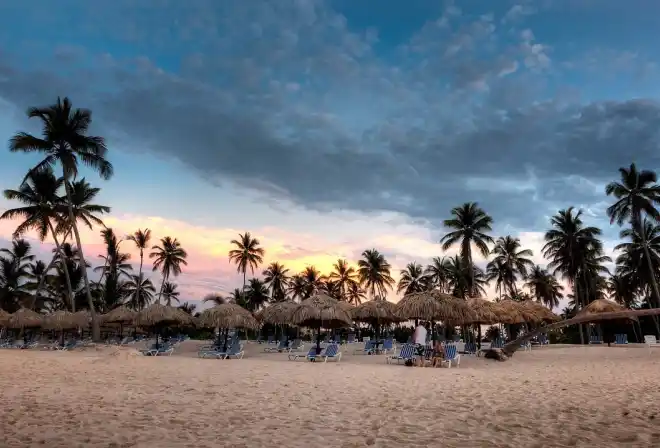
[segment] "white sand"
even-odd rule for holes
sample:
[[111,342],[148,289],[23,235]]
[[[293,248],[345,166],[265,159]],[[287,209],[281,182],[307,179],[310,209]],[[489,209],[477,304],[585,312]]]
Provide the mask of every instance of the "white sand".
[[660,348],[650,355],[646,349],[594,347],[546,348],[518,354],[507,363],[471,358],[456,369],[413,368],[386,364],[379,356],[346,356],[339,365],[284,361],[286,354],[258,354],[264,347],[251,343],[245,360],[208,360],[193,358],[197,343],[186,342],[176,356],[155,358],[132,356],[130,350],[88,350],[76,353],[0,350],[0,447],[247,447],[403,447],[414,446],[471,447],[518,447],[611,446],[644,447],[660,445],[660,393],[657,386],[660,378]]

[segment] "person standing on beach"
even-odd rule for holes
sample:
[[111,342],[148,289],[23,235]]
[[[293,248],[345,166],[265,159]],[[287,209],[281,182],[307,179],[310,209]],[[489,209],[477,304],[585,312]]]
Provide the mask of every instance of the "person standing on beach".
[[420,357],[419,361],[420,365],[423,365],[424,352],[426,344],[427,331],[420,321],[414,332],[413,338],[413,342],[415,343],[417,352]]

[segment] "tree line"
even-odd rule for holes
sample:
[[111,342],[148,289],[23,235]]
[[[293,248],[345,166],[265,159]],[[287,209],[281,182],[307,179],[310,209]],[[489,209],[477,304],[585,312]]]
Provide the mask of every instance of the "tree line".
[[[614,200],[606,212],[612,222],[622,227],[613,272],[607,266],[613,260],[604,252],[601,229],[585,224],[582,210],[571,207],[558,211],[550,220],[542,253],[548,264],[544,266],[533,264],[531,250],[523,248],[519,239],[512,236],[493,237],[493,219],[475,201],[453,208],[444,224],[447,231],[441,240],[443,250],[458,247],[458,255],[434,257],[427,266],[412,261],[400,273],[398,282],[393,278],[392,267],[384,255],[375,249],[364,250],[354,267],[345,259],[338,259],[330,272],[323,274],[312,265],[295,274],[276,260],[266,266],[258,277],[253,276],[264,264],[265,250],[248,231],[231,241],[229,259],[243,276],[243,286],[228,295],[212,294],[203,299],[208,302],[222,303],[232,301],[254,311],[271,302],[286,300],[303,300],[319,292],[356,304],[369,299],[385,299],[390,292],[405,294],[436,289],[459,298],[484,296],[488,283],[494,284],[497,299],[536,300],[553,309],[565,295],[570,303],[563,313],[571,315],[595,299],[608,297],[628,307],[657,307],[660,303],[657,282],[660,263],[660,189],[654,171],[640,170],[634,164],[619,170],[619,179],[607,185],[604,192]],[[156,300],[171,304],[179,301],[180,293],[173,281],[187,264],[187,253],[176,238],[165,236],[150,248],[152,238],[150,229],[138,230],[132,235],[119,237],[103,224],[102,216],[110,212],[109,207],[93,203],[100,190],[78,176],[79,164],[86,165],[106,181],[113,175],[113,166],[107,159],[107,148],[103,137],[88,135],[92,119],[91,110],[74,108],[68,98],[58,99],[55,104],[41,108],[29,108],[27,115],[41,123],[40,136],[18,131],[9,141],[10,152],[42,153],[44,159],[28,170],[16,190],[5,190],[5,197],[22,205],[5,211],[1,218],[19,220],[11,247],[0,250],[0,307],[11,312],[22,306],[48,311],[88,309],[92,316],[93,337],[98,338],[99,330],[96,311],[105,312],[121,304],[139,310]],[[100,265],[92,268],[84,255],[78,224],[91,228],[100,225],[106,253],[99,255]],[[35,258],[29,242],[22,238],[27,231],[34,231],[42,242],[51,237],[55,247],[49,264]],[[139,266],[135,274],[130,255],[119,250],[124,240],[134,244],[140,253]],[[155,285],[143,272],[144,254],[148,251],[153,270],[161,273],[160,285]],[[484,270],[473,261],[474,249],[489,259]],[[100,274],[99,280],[91,282],[88,277],[88,268]],[[563,279],[571,288],[565,292],[558,279]],[[192,314],[194,306],[186,303],[181,306]]]

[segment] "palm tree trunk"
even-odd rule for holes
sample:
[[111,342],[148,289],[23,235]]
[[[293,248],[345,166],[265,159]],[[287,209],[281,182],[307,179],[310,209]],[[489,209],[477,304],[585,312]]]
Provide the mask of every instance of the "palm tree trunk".
[[69,182],[69,174],[65,170],[64,174],[65,180],[65,185],[69,218],[70,223],[72,227],[78,249],[82,269],[81,269],[91,318],[92,334],[92,339],[96,342],[100,341],[100,329],[91,294],[88,276],[87,273],[87,265],[85,259],[79,233],[74,215],[71,194],[71,186]]
[[[644,225],[639,217],[636,220],[639,227],[639,231],[642,241],[644,253],[646,258],[653,290],[653,294],[654,298],[653,302],[655,302],[653,308],[657,308],[660,303],[660,293],[658,289],[658,285],[656,279],[649,251],[647,245]],[[653,320],[656,328],[656,335],[660,335],[660,327],[658,321],[657,316],[653,316]],[[651,305],[651,301],[649,301],[649,305]]]
[[158,296],[158,303],[160,304],[162,293],[162,292],[164,288],[164,284],[166,281],[168,277],[166,273],[163,277],[160,289]]
[[[39,293],[43,287],[46,277],[47,272],[51,270],[55,264],[58,254],[64,259],[64,255],[61,246],[65,242],[67,238],[70,234],[70,231],[67,231],[64,236],[62,241],[59,245],[54,232],[53,236],[57,251],[57,254],[53,256],[49,264],[46,268],[42,277],[39,281],[35,293],[30,309],[35,310],[36,303]],[[69,275],[67,267],[65,263],[64,267],[65,271],[65,276],[67,284],[68,292],[69,296],[72,297],[72,289]],[[50,227],[52,233],[52,224]]]
[[[575,301],[578,308],[581,308],[581,298],[579,297],[579,293],[580,291],[578,285],[578,277],[577,274],[573,280],[574,294]],[[578,324],[579,333],[580,337],[580,341],[581,345],[584,345],[585,339],[584,341],[583,324]]]
[[[55,243],[57,252],[60,256],[63,267],[67,289],[67,293],[71,304],[71,309],[75,314],[75,298],[73,294],[69,271],[65,256],[58,241],[56,234],[52,226],[52,223],[49,222],[49,227]],[[41,286],[46,276],[45,274],[39,284]],[[35,294],[35,301],[38,296]],[[38,294],[39,288],[38,285],[37,294]],[[54,256],[53,260],[54,262],[55,258]]]
[[140,296],[140,289],[142,281],[143,258],[143,250],[141,247],[140,252],[140,263],[138,280],[136,287],[135,295],[136,301],[136,303]]

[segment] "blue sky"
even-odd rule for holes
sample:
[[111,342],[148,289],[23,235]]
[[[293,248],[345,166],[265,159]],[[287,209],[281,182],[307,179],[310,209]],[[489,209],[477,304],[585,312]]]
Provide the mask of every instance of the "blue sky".
[[[362,250],[374,246],[387,254],[397,269],[414,260],[424,262],[441,252],[437,243],[451,208],[465,201],[478,201],[495,219],[495,234],[518,234],[541,262],[542,234],[552,213],[571,205],[584,208],[593,224],[604,227],[610,248],[619,230],[606,223],[603,185],[616,177],[618,168],[633,161],[648,169],[658,169],[658,75],[660,56],[657,42],[660,4],[649,0],[458,1],[446,2],[419,0],[373,2],[306,0],[86,2],[69,0],[59,2],[35,1],[5,2],[0,8],[0,138],[7,139],[16,129],[32,129],[22,113],[28,106],[49,104],[59,95],[69,95],[77,106],[93,108],[96,132],[107,136],[117,176],[103,184],[102,200],[113,207],[113,225],[127,233],[131,226],[160,225],[158,234],[175,231],[197,257],[189,274],[180,280],[191,299],[209,289],[229,290],[240,281],[224,258],[229,238],[248,229],[262,238],[271,259],[285,259],[295,270],[314,263],[326,270],[337,257],[356,258]],[[10,188],[32,162],[32,158],[4,153],[0,174]]]

